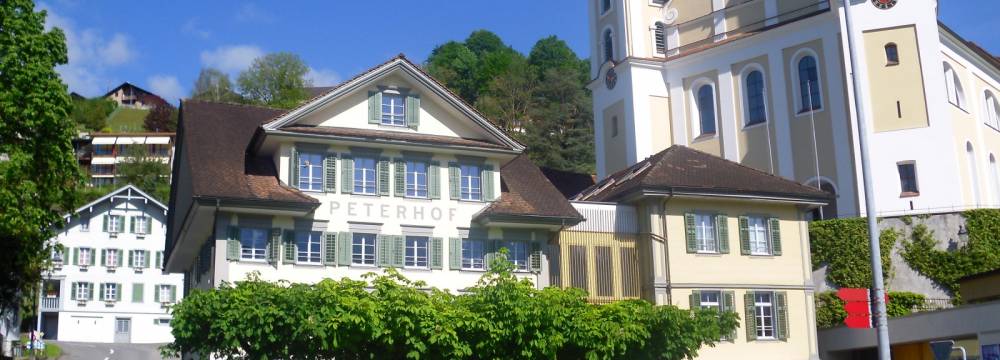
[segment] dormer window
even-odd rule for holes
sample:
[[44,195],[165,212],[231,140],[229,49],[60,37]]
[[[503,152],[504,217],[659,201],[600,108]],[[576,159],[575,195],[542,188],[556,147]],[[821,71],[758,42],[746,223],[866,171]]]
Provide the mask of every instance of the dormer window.
[[407,89],[380,86],[378,91],[370,91],[368,94],[368,108],[369,112],[368,121],[369,124],[385,126],[404,127],[416,130],[419,125],[420,109],[420,99],[418,95]]
[[382,105],[381,124],[391,126],[406,126],[405,109],[405,97],[398,93],[384,92],[382,96]]

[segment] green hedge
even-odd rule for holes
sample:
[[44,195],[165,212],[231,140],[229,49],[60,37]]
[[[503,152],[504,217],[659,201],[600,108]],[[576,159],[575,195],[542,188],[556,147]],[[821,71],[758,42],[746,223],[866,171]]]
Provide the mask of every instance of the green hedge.
[[[829,291],[816,294],[816,301],[817,327],[822,328],[827,328],[842,325],[847,313],[843,310],[844,302],[839,299],[834,291]],[[926,297],[921,294],[909,292],[889,292],[888,294],[890,299],[887,305],[887,315],[890,317],[896,317],[908,315],[914,312],[926,309]]]
[[936,248],[937,242],[925,225],[919,224],[914,227],[910,240],[903,243],[902,257],[912,268],[950,290],[958,297],[958,279],[967,276],[1000,268],[1000,209],[977,209],[962,213],[966,220],[966,228],[968,232],[968,243],[955,251],[940,250]]
[[[846,218],[811,222],[809,231],[812,256],[812,266],[814,270],[827,265],[827,280],[837,287],[845,287],[866,288],[870,287],[872,279],[870,261],[869,239],[866,218]],[[898,236],[894,230],[886,229],[880,233],[880,244],[884,278],[889,279],[892,270],[890,255]]]

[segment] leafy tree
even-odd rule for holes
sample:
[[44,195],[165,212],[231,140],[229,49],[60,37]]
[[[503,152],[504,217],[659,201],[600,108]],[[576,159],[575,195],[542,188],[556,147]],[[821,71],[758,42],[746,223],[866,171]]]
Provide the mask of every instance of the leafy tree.
[[503,73],[499,74],[490,81],[484,95],[480,96],[475,105],[481,112],[492,120],[495,125],[517,137],[522,134],[530,120],[532,109],[536,104],[534,93],[537,86],[537,79],[524,58],[516,58]]
[[178,116],[177,110],[172,106],[164,104],[158,104],[153,106],[151,110],[146,115],[143,125],[146,130],[152,132],[172,132],[176,131]]
[[56,28],[44,31],[45,11],[36,12],[31,0],[0,0],[0,108],[0,313],[16,307],[22,294],[31,294],[40,280],[40,271],[45,265],[51,249],[46,243],[54,234],[54,227],[61,223],[61,213],[73,208],[75,188],[81,184],[81,176],[70,141],[74,134],[74,124],[70,116],[71,103],[67,89],[54,69],[58,65],[68,63],[64,32]]
[[107,126],[107,118],[114,110],[116,106],[116,102],[103,98],[94,98],[92,99],[81,99],[72,101],[72,106],[71,117],[76,124],[86,130],[93,131],[100,131]]
[[507,50],[508,46],[504,43],[500,37],[491,31],[481,29],[473,32],[467,37],[464,43],[473,53],[480,57],[486,54],[498,51]]
[[133,145],[126,148],[124,160],[117,165],[117,181],[132,185],[164,202],[169,199],[169,179],[170,171],[169,166],[158,158],[151,156],[145,145]]
[[215,68],[202,68],[192,90],[191,97],[194,99],[218,102],[239,102],[243,99],[236,93],[228,75]]
[[435,48],[427,60],[426,65],[428,72],[439,81],[446,85],[469,103],[474,103],[478,95],[479,85],[475,80],[479,61],[478,56],[463,43],[451,41]]
[[575,71],[577,75],[583,77],[579,79],[584,86],[589,79],[589,63],[585,60],[579,59],[566,42],[553,35],[542,39],[536,42],[529,53],[528,60],[529,64],[535,68],[539,77],[543,77],[544,73],[550,69],[563,68],[567,68]]
[[246,100],[250,103],[280,108],[291,108],[300,104],[308,95],[304,88],[312,84],[304,77],[308,71],[308,67],[298,55],[285,52],[280,52],[266,55],[254,60],[249,69],[240,73],[237,80],[242,94]]

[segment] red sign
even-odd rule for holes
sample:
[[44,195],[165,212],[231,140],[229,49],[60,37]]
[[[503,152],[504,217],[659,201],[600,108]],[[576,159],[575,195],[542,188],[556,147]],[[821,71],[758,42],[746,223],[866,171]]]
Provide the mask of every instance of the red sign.
[[865,288],[840,288],[837,293],[839,298],[845,301],[869,301],[869,289]]
[[847,313],[844,323],[850,328],[872,328],[872,315],[869,289],[863,288],[842,288],[838,290],[838,297],[845,301],[844,309]]

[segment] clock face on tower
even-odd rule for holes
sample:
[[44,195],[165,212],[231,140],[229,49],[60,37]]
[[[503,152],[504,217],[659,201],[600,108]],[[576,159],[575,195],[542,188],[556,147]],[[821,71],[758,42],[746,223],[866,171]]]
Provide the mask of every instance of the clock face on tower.
[[889,9],[895,6],[896,5],[898,0],[871,0],[872,4],[876,7],[880,9],[885,10]]

